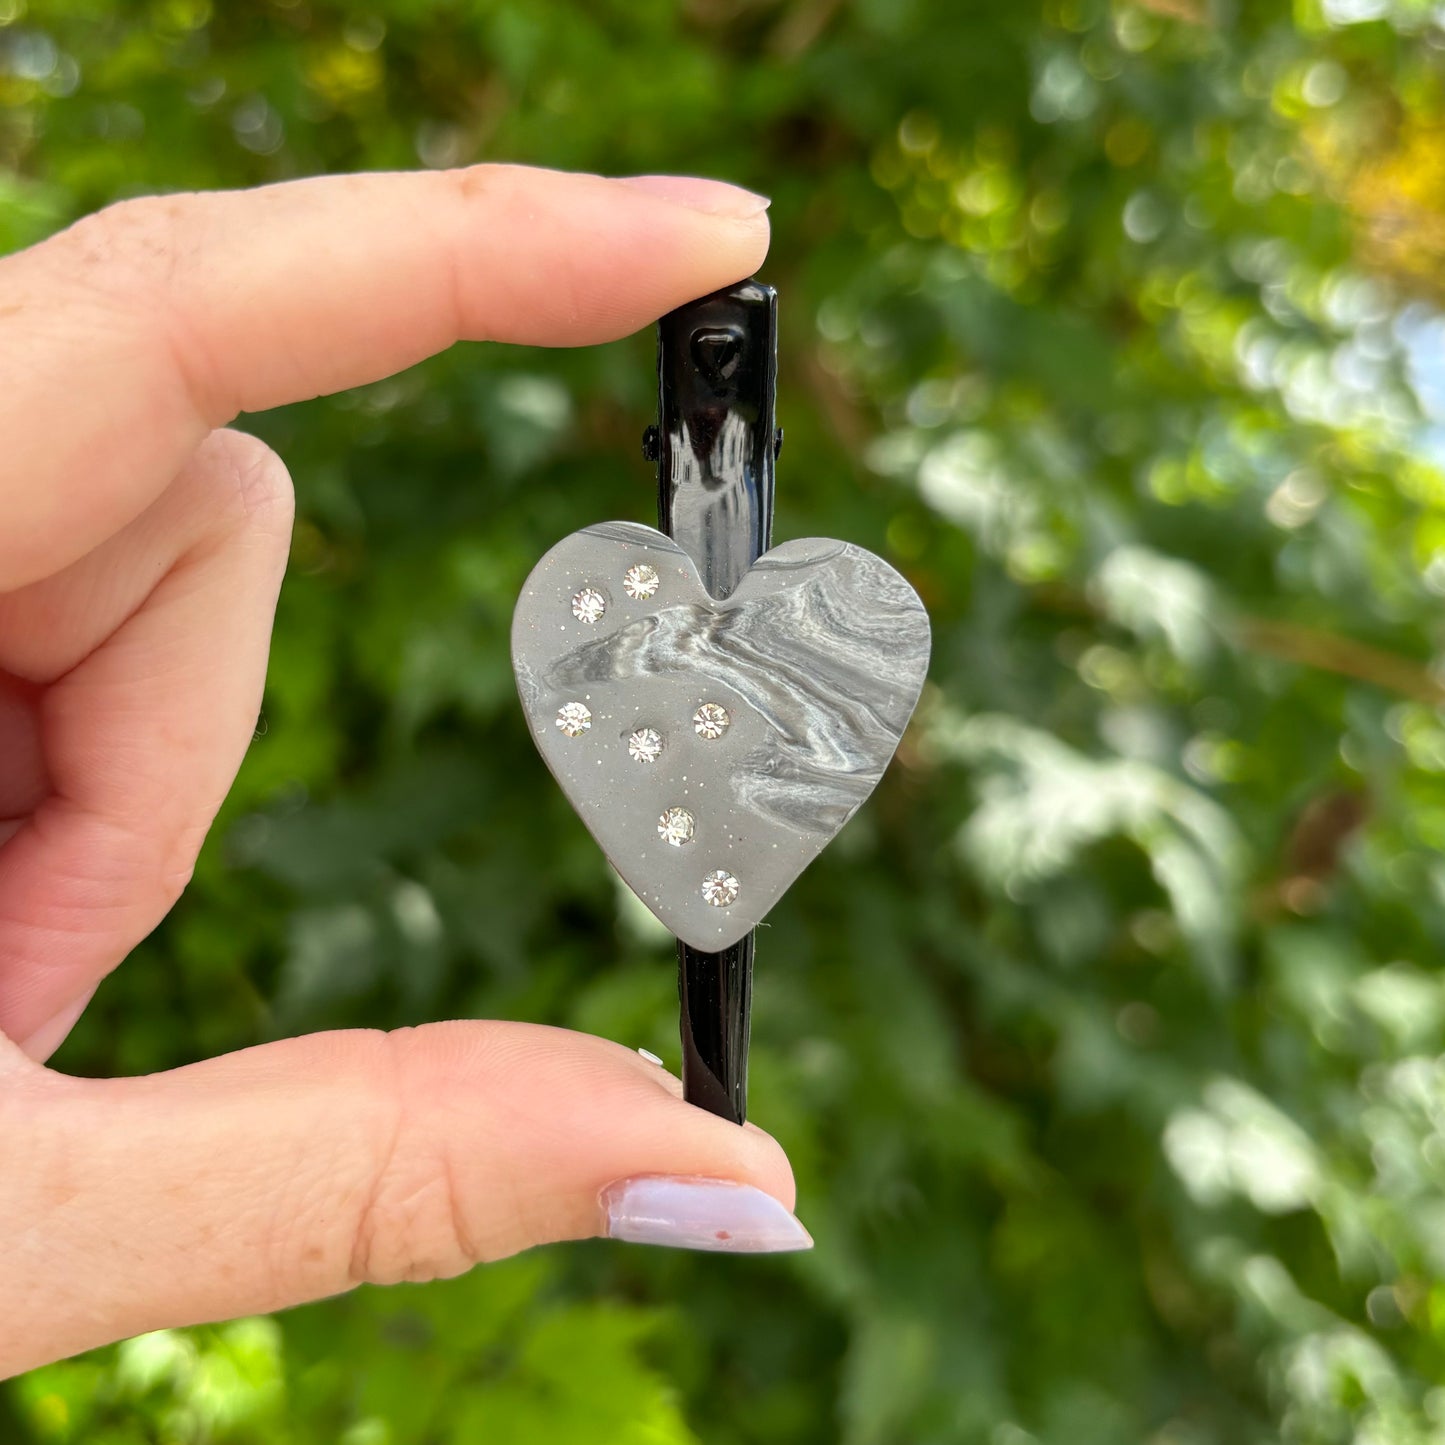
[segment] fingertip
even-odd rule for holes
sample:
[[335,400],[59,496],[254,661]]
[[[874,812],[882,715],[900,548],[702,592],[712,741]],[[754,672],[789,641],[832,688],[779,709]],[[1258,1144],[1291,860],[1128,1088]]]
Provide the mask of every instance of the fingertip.
[[[434,1025],[419,1031],[406,1048],[431,1056],[420,1092],[438,1101],[466,1096],[479,1100],[481,1113],[469,1108],[466,1144],[453,1135],[446,1142],[474,1238],[485,1240],[484,1257],[493,1258],[546,1241],[591,1236],[603,1228],[597,1204],[603,1190],[620,1180],[642,1177],[704,1177],[752,1187],[791,1212],[796,1197],[792,1169],[779,1142],[754,1124],[739,1127],[682,1100],[680,1082],[624,1045],[560,1029],[516,1023]],[[508,1207],[500,1208],[493,1181],[504,1175],[509,1178]]]
[[[765,260],[771,238],[765,198],[726,183],[691,177],[608,178],[523,167],[495,165],[469,168],[455,186],[465,201],[464,239],[456,268],[461,333],[471,338],[540,345],[578,345],[605,342],[633,333],[681,304],[751,276]],[[510,269],[510,287],[498,288],[497,277]]]
[[796,1205],[796,1182],[791,1163],[784,1147],[775,1137],[749,1120],[743,1127],[744,1132],[750,1134],[757,1141],[762,1169],[762,1187],[791,1211]]
[[709,178],[673,175],[642,175],[629,177],[614,178],[614,183],[705,214],[740,221],[753,221],[761,217],[771,204],[771,198],[730,183]]
[[23,1039],[18,1041],[18,1046],[22,1052],[37,1063],[44,1063],[64,1043],[96,992],[97,984],[86,989]]

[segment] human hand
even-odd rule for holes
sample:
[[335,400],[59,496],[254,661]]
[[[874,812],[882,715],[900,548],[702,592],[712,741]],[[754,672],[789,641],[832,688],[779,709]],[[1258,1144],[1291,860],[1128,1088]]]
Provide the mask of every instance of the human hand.
[[241,192],[148,198],[116,205],[0,265],[0,404],[7,466],[0,484],[0,1080],[0,1377],[138,1331],[277,1309],[357,1284],[445,1276],[539,1243],[598,1234],[740,1250],[806,1247],[786,1158],[771,1139],[683,1104],[675,1079],[619,1044],[517,1023],[454,1022],[394,1033],[345,1032],[288,1040],[145,1079],[79,1080],[43,1068],[102,979],[174,904],[253,733],[292,516],[291,485],[282,461],[259,441],[224,427],[236,415],[377,380],[465,338],[557,345],[593,344],[632,332],[673,306],[754,272],[768,246],[762,199],[719,183],[665,178],[624,181],[485,165],[455,172],[336,176]]

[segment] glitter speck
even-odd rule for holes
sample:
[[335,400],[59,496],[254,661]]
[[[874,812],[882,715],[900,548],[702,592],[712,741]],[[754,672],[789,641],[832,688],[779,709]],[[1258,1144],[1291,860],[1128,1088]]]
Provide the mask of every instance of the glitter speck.
[[693,715],[693,722],[696,733],[705,740],[716,740],[722,736],[729,726],[731,721],[728,711],[717,703],[703,703]]
[[720,908],[729,906],[737,899],[740,889],[739,880],[725,870],[719,869],[707,875],[703,881],[701,891],[702,897],[709,905]]
[[658,835],[671,846],[680,847],[691,841],[694,835],[694,819],[692,814],[685,809],[678,807],[670,807],[662,814],[658,824]]
[[645,600],[651,598],[660,588],[660,578],[655,569],[648,564],[636,564],[625,571],[623,584],[626,595],[634,600]]
[[576,738],[582,736],[592,726],[592,713],[583,703],[573,701],[565,704],[559,709],[556,719],[556,725],[567,737]]
[[634,761],[644,763],[654,763],[659,757],[663,749],[663,737],[654,729],[645,726],[632,732],[628,740],[628,753]]
[[607,604],[604,595],[592,587],[585,587],[573,596],[571,604],[573,614],[580,621],[590,624],[597,623],[605,613]]

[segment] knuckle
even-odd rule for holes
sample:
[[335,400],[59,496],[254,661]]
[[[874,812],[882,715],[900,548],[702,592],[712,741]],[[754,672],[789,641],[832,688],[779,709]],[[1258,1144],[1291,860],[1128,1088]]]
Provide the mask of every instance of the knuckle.
[[349,1270],[351,1281],[383,1284],[448,1277],[465,1271],[482,1258],[469,1232],[448,1142],[430,1121],[426,1103],[447,1086],[437,1078],[436,1063],[417,1047],[418,1035],[414,1029],[379,1035],[378,1105],[375,1117],[376,1143],[373,1166],[357,1211]]
[[170,356],[199,415],[220,419],[225,409],[216,382],[217,362],[190,316],[186,298],[201,255],[225,224],[224,203],[204,194],[182,193],[124,199],[80,219],[58,237],[52,256],[70,276],[80,276],[98,310],[132,316],[139,312],[156,324],[150,330]]
[[163,285],[172,277],[187,252],[185,218],[188,197],[172,195],[139,197],[116,202],[75,222],[65,234],[70,244],[79,249],[80,259],[89,267],[94,267],[113,285],[117,271],[130,284],[140,281]]

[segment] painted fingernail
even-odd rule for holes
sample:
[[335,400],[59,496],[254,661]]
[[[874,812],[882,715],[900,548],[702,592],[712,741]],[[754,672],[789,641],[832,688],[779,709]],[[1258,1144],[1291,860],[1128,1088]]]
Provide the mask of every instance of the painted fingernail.
[[745,1253],[794,1251],[812,1248],[813,1240],[801,1223],[776,1199],[751,1185],[729,1180],[680,1176],[640,1176],[612,1183],[602,1191],[601,1202],[606,1218],[606,1236],[617,1240],[698,1250]]
[[738,220],[755,218],[770,206],[770,198],[728,183],[704,178],[664,175],[647,175],[632,177],[616,178],[617,183],[704,213]]

